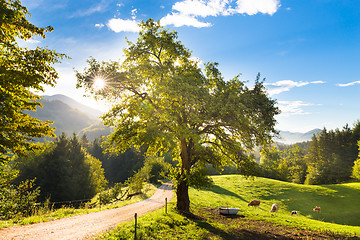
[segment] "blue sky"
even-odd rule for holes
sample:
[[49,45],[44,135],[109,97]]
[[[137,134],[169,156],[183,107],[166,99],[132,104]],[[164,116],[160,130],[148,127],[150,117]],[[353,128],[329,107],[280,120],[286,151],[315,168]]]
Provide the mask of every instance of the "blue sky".
[[76,80],[73,69],[82,70],[86,65],[85,61],[91,56],[99,60],[118,60],[122,58],[122,50],[126,45],[125,37],[134,42],[137,37],[137,22],[151,18],[161,21],[164,27],[176,30],[180,41],[193,52],[193,56],[204,62],[214,61],[219,63],[222,72],[227,80],[241,72],[241,78],[251,86],[258,72],[266,79],[265,83],[270,97],[276,99],[282,112],[277,118],[277,129],[291,131],[305,132],[313,129],[326,127],[328,129],[342,128],[345,124],[353,125],[360,117],[360,0],[166,0],[61,0],[22,0],[23,4],[27,7],[32,16],[29,21],[41,28],[50,25],[56,29],[47,35],[46,39],[34,39],[23,44],[29,47],[46,46],[72,58],[56,65],[60,78],[55,88],[46,88],[45,95],[64,94],[93,107],[107,109],[102,104],[95,104],[94,100],[82,97],[83,91],[75,88]]

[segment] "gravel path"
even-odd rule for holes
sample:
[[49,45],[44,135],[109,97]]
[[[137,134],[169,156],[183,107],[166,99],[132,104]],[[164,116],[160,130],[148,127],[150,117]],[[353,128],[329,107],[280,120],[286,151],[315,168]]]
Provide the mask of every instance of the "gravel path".
[[172,189],[170,183],[166,183],[159,187],[151,198],[133,204],[118,208],[101,211],[57,220],[46,222],[23,226],[17,226],[1,229],[0,230],[0,240],[20,239],[51,240],[80,239],[89,238],[100,233],[114,228],[120,223],[134,219],[134,214],[136,213],[140,216],[160,208],[165,205],[165,197],[170,201],[173,195]]

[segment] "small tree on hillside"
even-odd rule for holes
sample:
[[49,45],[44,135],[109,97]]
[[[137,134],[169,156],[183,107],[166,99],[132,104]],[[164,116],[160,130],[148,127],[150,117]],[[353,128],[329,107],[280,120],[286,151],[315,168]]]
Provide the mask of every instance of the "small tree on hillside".
[[354,163],[354,165],[352,169],[352,177],[358,180],[360,180],[360,141],[358,141],[359,153],[357,160]]
[[[248,173],[256,163],[245,154],[256,145],[267,144],[275,133],[274,127],[276,122],[274,116],[280,112],[275,105],[276,101],[269,99],[259,75],[253,88],[248,88],[237,76],[229,81],[225,81],[220,72],[217,63],[207,63],[203,72],[199,67],[199,62],[194,60],[191,56],[191,52],[178,41],[176,32],[162,29],[159,24],[150,19],[140,24],[141,30],[136,43],[128,42],[128,47],[124,50],[125,59],[122,63],[116,62],[99,62],[94,59],[88,59],[88,66],[83,73],[77,73],[78,87],[84,87],[96,96],[100,96],[114,103],[112,109],[102,117],[105,124],[114,127],[115,131],[108,137],[109,147],[116,151],[123,151],[133,146],[138,148],[144,145],[148,146],[147,152],[152,155],[172,151],[174,159],[179,161],[179,165],[173,172],[177,198],[177,209],[186,212],[190,212],[190,204],[188,189],[192,179],[197,179],[194,184],[201,182],[197,177],[205,163],[210,163],[218,168],[231,162],[235,162],[243,171]],[[99,91],[92,87],[95,78],[106,78],[106,87]]]

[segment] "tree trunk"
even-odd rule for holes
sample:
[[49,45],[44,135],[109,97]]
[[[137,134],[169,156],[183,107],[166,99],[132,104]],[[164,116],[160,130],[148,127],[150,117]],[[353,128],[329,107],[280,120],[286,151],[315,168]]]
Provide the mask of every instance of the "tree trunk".
[[188,146],[186,139],[181,139],[181,177],[177,180],[179,181],[178,183],[176,192],[177,196],[177,209],[182,212],[186,213],[190,213],[190,203],[188,191],[189,185],[186,174],[189,174],[190,170],[191,149],[192,148]]
[[190,211],[190,203],[188,191],[188,184],[186,180],[180,180],[176,190],[177,198],[177,209],[182,212],[189,213]]

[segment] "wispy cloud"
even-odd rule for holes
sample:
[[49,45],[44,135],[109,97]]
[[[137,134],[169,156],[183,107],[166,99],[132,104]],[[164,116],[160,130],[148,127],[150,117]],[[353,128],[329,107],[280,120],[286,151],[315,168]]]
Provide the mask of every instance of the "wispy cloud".
[[95,24],[95,28],[96,27],[100,29],[104,27],[104,24]]
[[113,31],[118,33],[119,32],[139,32],[140,29],[138,25],[140,23],[133,19],[131,20],[126,20],[115,18],[108,20],[107,26]]
[[360,84],[360,81],[356,81],[352,82],[344,84],[337,84],[337,86],[344,87],[352,86],[358,84]]
[[172,7],[173,11],[161,19],[162,25],[173,25],[177,27],[182,26],[191,26],[199,28],[202,27],[209,27],[213,24],[198,19],[201,18],[205,18],[210,16],[214,17],[219,16],[226,16],[238,14],[254,15],[259,13],[273,15],[277,11],[280,6],[280,0],[183,0],[175,3]]
[[283,80],[273,83],[264,83],[265,86],[268,86],[268,92],[270,95],[274,95],[279,94],[283,92],[290,91],[290,89],[294,88],[295,87],[300,87],[305,86],[311,84],[322,84],[326,82],[322,81],[304,82],[303,81],[297,82],[290,80]]
[[302,109],[304,107],[315,106],[319,106],[319,104],[305,103],[307,102],[299,101],[279,101],[278,103],[281,111],[281,115],[283,116],[300,115],[306,115],[311,113],[309,112],[308,112]]
[[175,27],[186,26],[190,26],[198,28],[206,27],[210,27],[211,25],[211,23],[203,22],[201,22],[194,17],[195,16],[184,15],[177,13],[171,13],[173,14],[169,14],[161,19],[161,23],[163,26],[170,25],[174,25]]
[[26,40],[27,43],[32,44],[38,44],[42,41],[34,39],[33,39],[30,39]]
[[136,19],[137,9],[133,9],[131,12],[132,18],[134,21]]
[[71,15],[70,14],[69,18],[73,18],[89,16],[95,13],[100,12],[104,12],[107,8],[109,4],[106,0],[102,0],[99,4],[91,6],[90,8],[86,9],[81,9],[77,11]]

